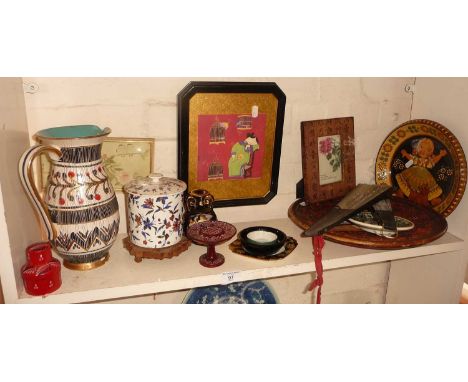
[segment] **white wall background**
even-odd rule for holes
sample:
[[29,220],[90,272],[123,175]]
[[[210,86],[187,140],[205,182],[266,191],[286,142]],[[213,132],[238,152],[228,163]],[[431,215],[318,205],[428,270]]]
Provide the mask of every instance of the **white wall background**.
[[[23,91],[21,78],[0,78],[0,268],[2,275],[2,282],[5,298],[10,299],[16,295],[15,283],[19,289],[22,283],[19,271],[25,260],[25,250],[28,245],[40,240],[40,231],[37,224],[38,223],[31,206],[21,185],[18,175],[18,162],[23,152],[28,148],[29,140]],[[16,275],[12,273],[14,267]]]
[[[420,118],[430,119],[438,122],[446,127],[457,137],[465,151],[465,155],[468,155],[468,78],[417,78],[413,105],[411,114],[413,119]],[[457,208],[448,218],[450,231],[460,237],[468,238],[468,205],[466,193],[464,197]]]
[[[465,155],[468,155],[468,78],[417,78],[412,113],[412,118],[424,118],[436,121],[448,128],[457,137],[465,151]],[[458,236],[468,240],[468,210],[467,191],[465,191],[465,195],[456,210],[447,218],[449,225],[449,230]],[[468,282],[468,268],[465,278],[465,282]],[[468,247],[464,250],[468,253]]]
[[[389,131],[401,123],[409,119],[412,96],[404,91],[405,84],[414,82],[414,78],[210,78],[206,80],[245,81],[275,81],[287,96],[279,180],[278,195],[267,205],[217,209],[218,218],[232,222],[247,221],[253,216],[260,218],[286,217],[289,205],[295,200],[295,186],[302,176],[301,158],[300,121],[326,118],[354,116],[355,129],[357,182],[374,182],[374,169],[375,157],[382,141]],[[173,178],[177,176],[177,93],[190,81],[199,78],[23,78],[24,82],[37,84],[39,89],[35,94],[25,94],[28,124],[31,135],[41,129],[56,126],[79,124],[94,124],[113,129],[112,137],[152,137],[156,138],[155,151],[155,170]],[[126,229],[122,220],[121,233]],[[122,195],[119,201],[123,204]]]

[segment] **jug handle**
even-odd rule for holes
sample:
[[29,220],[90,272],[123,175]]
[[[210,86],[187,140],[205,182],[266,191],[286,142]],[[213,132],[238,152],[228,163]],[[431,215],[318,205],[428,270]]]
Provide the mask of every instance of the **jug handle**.
[[44,201],[40,196],[40,194],[35,184],[32,169],[32,163],[37,156],[45,152],[52,153],[56,155],[60,158],[62,154],[61,150],[58,147],[50,145],[37,145],[30,148],[24,152],[19,162],[19,176],[26,193],[32,204],[35,212],[39,219],[43,224],[47,232],[47,237],[49,241],[53,243],[57,236],[56,231],[51,219]]

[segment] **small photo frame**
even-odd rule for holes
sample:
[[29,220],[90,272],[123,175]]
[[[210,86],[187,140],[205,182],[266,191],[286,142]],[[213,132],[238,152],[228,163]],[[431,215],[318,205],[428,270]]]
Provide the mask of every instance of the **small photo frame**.
[[[106,172],[113,186],[115,191],[122,191],[124,184],[139,176],[147,176],[153,172],[154,138],[125,138],[111,137],[104,140],[101,154]],[[45,189],[50,168],[50,163],[46,154],[40,155],[40,182],[42,189]]]
[[284,116],[286,96],[275,82],[204,82],[190,82],[178,95],[178,177],[187,183],[189,191],[196,189],[207,189],[215,198],[214,207],[225,207],[268,203],[277,193]]
[[355,173],[355,158],[354,125],[353,117],[339,118],[309,121],[301,122],[302,156],[302,161],[304,184],[304,200],[309,203],[314,203],[342,197],[356,186]]

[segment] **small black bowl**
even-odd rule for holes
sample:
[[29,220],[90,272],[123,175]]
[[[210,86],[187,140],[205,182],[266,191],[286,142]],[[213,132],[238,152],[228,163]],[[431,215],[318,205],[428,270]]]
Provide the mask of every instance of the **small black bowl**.
[[241,231],[239,235],[243,248],[249,253],[255,255],[255,254],[266,255],[273,254],[279,250],[284,245],[287,238],[286,234],[280,230],[272,227],[264,226],[255,226],[253,227],[249,227]]

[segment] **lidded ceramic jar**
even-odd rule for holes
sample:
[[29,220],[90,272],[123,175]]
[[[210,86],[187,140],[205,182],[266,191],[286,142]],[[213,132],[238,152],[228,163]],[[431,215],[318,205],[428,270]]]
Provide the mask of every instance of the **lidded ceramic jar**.
[[126,184],[123,189],[126,195],[127,213],[127,229],[130,241],[137,246],[147,248],[163,248],[171,246],[179,242],[183,236],[184,198],[184,192],[187,187],[183,181],[176,179],[165,177],[161,174],[156,173],[144,178],[137,178]]

